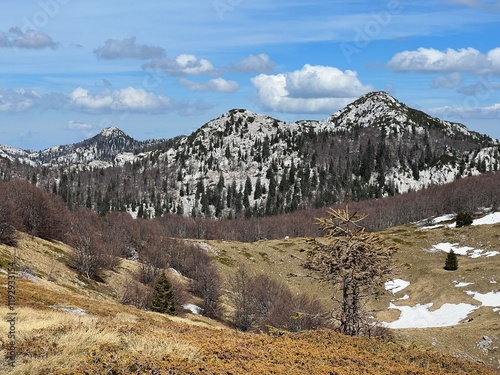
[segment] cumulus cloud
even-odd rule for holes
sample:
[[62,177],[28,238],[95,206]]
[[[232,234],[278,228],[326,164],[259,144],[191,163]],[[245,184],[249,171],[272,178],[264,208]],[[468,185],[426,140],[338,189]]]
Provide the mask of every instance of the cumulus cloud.
[[163,57],[165,55],[165,51],[162,47],[143,44],[136,44],[136,40],[135,36],[130,38],[121,40],[108,39],[104,44],[105,45],[99,47],[94,50],[95,55],[100,59],[119,59],[123,58],[142,59],[150,59]]
[[443,52],[432,48],[420,48],[415,51],[405,51],[398,53],[388,62],[387,66],[394,71],[401,72],[470,72],[478,74],[500,74],[500,48],[493,49],[485,54],[473,48],[465,48],[457,50],[450,48]]
[[275,69],[275,63],[271,60],[267,54],[262,53],[257,55],[250,55],[242,59],[233,65],[232,64],[231,69],[236,71],[245,73],[250,72],[272,73]]
[[165,74],[174,76],[181,75],[212,75],[216,73],[214,66],[209,60],[203,59],[198,59],[196,56],[187,54],[182,54],[176,57],[165,57],[153,60],[149,63],[143,66],[144,70],[153,69],[162,70]]
[[86,89],[79,87],[71,92],[69,96],[70,106],[81,110],[90,112],[121,111],[125,110],[130,111],[152,113],[162,112],[173,109],[174,105],[171,98],[161,95],[156,95],[143,89],[128,87],[120,90],[110,91],[108,90],[96,95],[91,93]]
[[8,32],[0,32],[0,47],[9,48],[34,49],[50,48],[54,49],[58,47],[58,43],[55,42],[51,37],[44,33],[39,31],[33,30],[28,30],[24,32],[18,27],[10,28]]
[[[68,94],[54,92],[42,94],[30,89],[0,89],[0,112],[13,113],[26,112],[37,108],[43,110],[69,110],[95,114],[117,112],[129,112],[151,114],[159,114],[169,112],[177,112],[181,114],[203,113],[212,106],[202,101],[194,102],[187,100],[175,100],[170,97],[149,92],[141,88],[128,87],[120,90],[112,90],[106,89],[97,93],[93,93],[83,87],[78,87]],[[66,125],[65,129],[77,130],[79,126],[81,131],[87,125],[76,122],[71,122]]]
[[193,91],[212,91],[230,93],[237,91],[239,88],[239,84],[234,81],[229,81],[222,78],[218,78],[212,79],[206,82],[199,83],[183,78],[178,81],[183,85],[183,86]]
[[356,98],[373,89],[369,86],[363,85],[359,80],[356,72],[348,70],[342,71],[334,67],[324,66],[313,66],[306,64],[302,69],[292,72],[273,75],[261,74],[251,79],[256,88],[258,98],[263,106],[274,111],[279,111],[297,113],[330,113],[344,106]]

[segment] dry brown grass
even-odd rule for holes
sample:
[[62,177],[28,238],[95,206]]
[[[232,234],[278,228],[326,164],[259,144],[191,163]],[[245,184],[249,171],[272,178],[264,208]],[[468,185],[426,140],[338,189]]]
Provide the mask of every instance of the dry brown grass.
[[[70,249],[62,244],[23,237],[18,252],[21,263],[28,266],[38,278],[34,281],[17,279],[17,359],[15,368],[8,367],[5,360],[6,334],[0,334],[0,374],[82,374],[86,373],[189,374],[263,374],[267,373],[288,374],[350,374],[354,373],[373,374],[494,374],[492,370],[426,349],[430,347],[465,358],[476,358],[492,365],[498,358],[498,352],[484,353],[474,345],[484,335],[500,335],[499,318],[490,308],[483,308],[472,314],[473,321],[444,329],[399,330],[392,340],[369,340],[344,337],[327,330],[274,336],[258,334],[246,334],[227,328],[220,322],[189,314],[185,317],[169,317],[119,304],[121,289],[136,267],[135,263],[123,261],[117,271],[106,273],[106,284],[79,280],[75,273],[66,266],[64,260]],[[412,225],[386,231],[387,241],[398,243],[402,249],[395,259],[399,265],[398,276],[412,283],[405,291],[411,298],[403,304],[434,302],[437,309],[443,302],[475,302],[464,291],[453,286],[452,280],[474,281],[474,289],[484,293],[491,290],[490,278],[497,274],[500,258],[460,259],[459,270],[452,273],[442,270],[445,253],[430,253],[423,251],[438,242],[452,242],[496,250],[500,249],[499,227],[482,227],[417,232]],[[315,275],[304,270],[301,265],[307,243],[305,239],[285,239],[247,244],[233,242],[207,241],[226,276],[244,264],[252,273],[265,273],[289,284],[293,290],[310,292],[327,302],[333,290],[331,286],[317,283]],[[0,260],[3,266],[13,253],[11,248],[0,245]],[[384,311],[392,297],[388,294],[371,305]],[[84,309],[88,315],[80,316],[60,309],[65,307]],[[6,274],[0,274],[1,295],[6,295]],[[7,332],[8,325],[4,318],[0,323],[0,332]],[[5,316],[8,310],[0,307],[0,315]],[[411,345],[406,342],[415,342],[419,345]]]

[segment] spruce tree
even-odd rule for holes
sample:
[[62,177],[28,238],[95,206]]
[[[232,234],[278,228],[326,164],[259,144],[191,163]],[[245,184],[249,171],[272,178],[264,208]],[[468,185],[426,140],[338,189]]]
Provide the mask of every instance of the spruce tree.
[[173,289],[171,283],[165,274],[166,273],[162,273],[155,282],[152,299],[150,304],[150,308],[152,311],[174,315],[176,314],[174,300],[174,296]]
[[468,226],[472,224],[473,223],[473,219],[471,214],[466,212],[459,212],[456,217],[456,225],[457,229],[459,227]]
[[339,331],[345,335],[358,336],[369,326],[365,318],[364,303],[370,294],[374,296],[377,292],[390,277],[392,269],[392,256],[397,248],[385,245],[383,239],[375,233],[368,233],[360,223],[367,217],[356,213],[350,215],[347,202],[346,209],[327,209],[328,218],[317,218],[316,222],[325,234],[321,241],[311,239],[312,249],[308,251],[305,267],[319,272],[324,281],[332,283],[339,293],[332,296],[332,300],[340,303],[340,310],[335,314],[340,324]]
[[447,270],[453,271],[458,269],[458,258],[456,254],[451,249],[447,256],[445,263],[444,269]]

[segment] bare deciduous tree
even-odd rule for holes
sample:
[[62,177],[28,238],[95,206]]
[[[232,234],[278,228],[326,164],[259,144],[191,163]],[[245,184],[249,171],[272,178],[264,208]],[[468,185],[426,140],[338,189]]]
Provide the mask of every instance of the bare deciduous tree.
[[192,282],[192,289],[194,294],[203,300],[202,306],[203,311],[203,315],[213,318],[219,318],[222,314],[222,306],[221,302],[222,290],[222,279],[216,267],[212,264],[210,259],[207,257],[208,261],[203,266],[201,263],[196,276]]
[[100,271],[104,269],[111,269],[117,265],[116,257],[106,252],[101,237],[102,236],[96,214],[87,210],[81,209],[74,214],[70,223],[70,229],[67,236],[67,241],[69,245],[73,247],[73,252],[71,258],[72,265],[80,274],[90,279],[98,279],[100,276]]
[[296,332],[306,329],[324,327],[328,325],[325,312],[319,302],[303,294],[294,295],[286,285],[266,275],[250,275],[246,269],[240,268],[230,280],[231,288],[229,298],[234,308],[234,323],[237,328],[243,331],[256,330],[268,331],[270,327]]

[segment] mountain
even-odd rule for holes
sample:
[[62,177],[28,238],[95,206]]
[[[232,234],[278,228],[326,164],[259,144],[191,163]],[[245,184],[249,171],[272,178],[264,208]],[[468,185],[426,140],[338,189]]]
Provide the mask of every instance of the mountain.
[[44,150],[36,152],[0,146],[0,155],[11,160],[18,160],[36,166],[52,166],[56,167],[81,164],[95,166],[107,167],[117,155],[128,152],[132,152],[140,147],[144,146],[144,142],[137,141],[132,138],[116,127],[109,127],[104,129],[98,134],[93,137],[77,143],[68,145],[54,146]]
[[491,142],[492,138],[468,130],[465,125],[457,123],[445,121],[428,115],[421,111],[409,107],[400,102],[385,92],[372,92],[365,95],[334,114],[327,121],[337,129],[341,129],[348,130],[354,127],[375,127],[381,129],[385,129],[385,132],[402,133],[405,129],[411,128],[413,132],[426,133],[424,132],[434,130],[437,132],[441,132],[452,139],[463,140],[467,140],[475,142]]
[[[408,107],[385,92],[374,92],[365,95],[322,121],[307,120],[287,122],[243,109],[233,109],[210,121],[188,136],[182,136],[172,140],[137,142],[116,128],[106,129],[94,137],[74,145],[60,146],[32,153],[0,147],[1,153],[17,163],[1,166],[0,176],[25,176],[58,194],[73,205],[86,205],[103,213],[112,210],[129,210],[135,215],[149,217],[166,213],[212,217],[231,217],[272,215],[312,207],[321,207],[342,201],[347,193],[355,200],[395,195],[437,184],[450,183],[459,177],[499,170],[499,142],[485,135],[470,131],[462,124],[444,121]],[[39,166],[45,166],[44,173],[40,173]],[[92,173],[97,168],[100,174]]]

